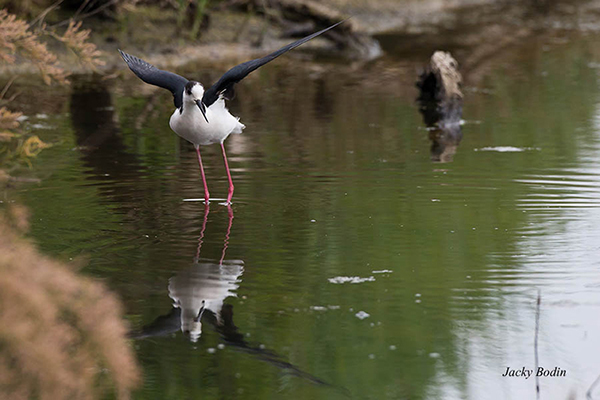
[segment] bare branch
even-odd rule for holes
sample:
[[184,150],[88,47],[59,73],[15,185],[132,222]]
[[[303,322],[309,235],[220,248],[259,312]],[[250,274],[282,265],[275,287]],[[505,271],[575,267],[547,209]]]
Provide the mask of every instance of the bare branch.
[[94,15],[115,4],[121,0],[110,0],[105,3],[94,10],[87,13],[81,14],[79,17],[75,16],[69,20],[65,20],[56,24],[55,24],[51,27],[63,26],[69,24],[74,21],[84,19]]
[[4,87],[0,93],[0,101],[4,99],[4,97],[12,84],[16,79],[18,77],[14,76],[10,78],[10,79]]
[[55,3],[48,7],[33,20],[29,23],[29,26],[32,27],[37,23],[39,22],[40,26],[42,24],[44,19],[45,19],[46,15],[58,7],[64,0],[57,0]]
[[73,19],[76,19],[85,8],[87,7],[90,2],[90,0],[85,0],[80,6],[77,10],[73,16]]

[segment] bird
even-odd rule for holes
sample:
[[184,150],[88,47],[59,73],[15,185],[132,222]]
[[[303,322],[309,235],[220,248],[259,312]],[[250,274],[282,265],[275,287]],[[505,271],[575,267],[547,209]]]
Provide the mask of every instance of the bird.
[[239,134],[246,126],[240,122],[238,117],[233,116],[226,107],[225,100],[232,100],[235,94],[234,85],[254,71],[285,53],[330,30],[346,20],[343,20],[287,45],[276,51],[261,58],[254,59],[240,64],[230,69],[215,83],[207,89],[198,81],[190,80],[172,72],[162,70],[139,58],[118,50],[123,59],[134,74],[146,83],[166,89],[173,94],[175,109],[169,120],[169,126],[177,135],[192,143],[195,148],[204,187],[204,201],[207,205],[210,199],[200,150],[200,146],[215,144],[220,144],[229,184],[227,199],[225,205],[230,205],[233,197],[234,187],[227,159],[224,142],[231,133]]

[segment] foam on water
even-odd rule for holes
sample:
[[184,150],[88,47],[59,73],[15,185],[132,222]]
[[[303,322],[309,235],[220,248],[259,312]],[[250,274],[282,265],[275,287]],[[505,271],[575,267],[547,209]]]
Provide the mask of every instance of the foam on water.
[[367,282],[372,282],[376,280],[373,276],[367,277],[360,277],[356,276],[352,277],[342,276],[337,276],[339,277],[330,278],[327,280],[331,283],[336,284],[351,283],[353,284]]

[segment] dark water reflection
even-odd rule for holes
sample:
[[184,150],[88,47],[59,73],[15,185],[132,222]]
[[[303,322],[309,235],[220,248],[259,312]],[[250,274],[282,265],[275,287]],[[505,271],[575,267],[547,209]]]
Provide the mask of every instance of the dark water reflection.
[[[416,64],[389,58],[367,65],[309,64],[300,69],[283,59],[244,82],[230,108],[249,128],[226,142],[236,188],[233,211],[215,204],[207,215],[201,203],[181,200],[203,197],[193,148],[169,132],[170,93],[148,92],[134,79],[77,83],[69,100],[43,122],[54,128],[35,132],[56,145],[39,156],[30,172],[43,179],[38,186],[22,186],[4,196],[27,204],[33,212],[32,236],[43,250],[67,260],[85,256],[89,261],[84,272],[102,279],[123,298],[132,328],[144,338],[134,342],[145,375],[138,399],[225,398],[347,398],[345,387],[353,398],[392,399],[533,398],[535,391],[532,381],[500,378],[507,366],[533,368],[534,297],[541,288],[540,364],[568,370],[567,378],[541,380],[543,398],[566,399],[571,392],[581,397],[600,371],[595,350],[600,346],[599,214],[600,182],[599,89],[596,66],[600,59],[598,36],[573,36],[537,37],[501,54],[505,62],[467,82],[465,92],[463,138],[451,164],[431,163],[429,133],[423,130],[414,87]],[[217,147],[205,149],[208,181],[216,195],[227,193],[227,182]],[[189,66],[182,72],[205,80],[213,74],[208,66]],[[200,312],[208,283],[217,283],[210,312]],[[180,331],[194,332],[195,343]],[[201,256],[194,262],[201,237]],[[338,283],[345,277],[358,283]]]

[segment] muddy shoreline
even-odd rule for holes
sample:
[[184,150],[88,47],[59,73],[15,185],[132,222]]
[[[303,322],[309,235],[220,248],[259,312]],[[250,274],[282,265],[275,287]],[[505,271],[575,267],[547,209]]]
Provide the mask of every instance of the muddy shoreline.
[[[323,4],[344,16],[352,16],[350,22],[356,31],[373,37],[383,44],[384,53],[391,50],[396,53],[403,48],[422,46],[428,41],[437,41],[440,51],[451,42],[460,43],[471,48],[468,64],[476,64],[497,49],[511,44],[542,29],[556,29],[600,31],[600,25],[596,22],[600,13],[600,1],[577,1],[572,4],[559,2],[543,9],[525,2],[518,6],[495,0],[474,0],[445,2],[433,1],[427,2],[407,1],[401,5],[391,0],[382,0],[359,5],[342,0],[328,0]],[[175,68],[194,62],[210,65],[228,65],[275,50],[291,39],[282,37],[283,28],[256,14],[251,15],[232,10],[213,10],[209,12],[210,24],[197,41],[185,37],[185,28],[179,28],[173,23],[174,15],[168,12],[160,13],[153,9],[140,7],[132,10],[118,21],[104,21],[91,19],[84,21],[84,27],[92,30],[92,40],[103,53],[105,64],[98,72],[109,75],[122,67],[117,47],[138,55],[159,66]],[[309,43],[295,53],[294,57],[318,54],[347,60],[347,55],[337,49],[331,41],[320,39]],[[1,66],[0,71],[1,76],[36,73],[35,67],[25,62],[10,66]],[[67,57],[64,66],[74,74],[87,72],[73,59]]]
[[[354,84],[375,88],[379,92],[393,91],[399,95],[417,96],[414,84],[419,68],[424,67],[431,56],[437,50],[450,51],[457,60],[466,85],[479,90],[487,73],[497,65],[519,61],[514,59],[514,49],[541,37],[556,43],[566,40],[569,35],[594,34],[600,31],[600,0],[578,1],[574,5],[558,2],[548,9],[541,10],[497,1],[431,2],[422,5],[409,1],[404,13],[389,13],[376,24],[368,24],[377,14],[391,9],[395,2],[383,0],[370,8],[340,7],[340,13],[353,13],[352,23],[358,29],[370,30],[383,49],[383,57],[368,61],[347,60],[328,40],[317,39],[288,54],[280,63],[301,59],[307,61],[325,57],[334,63],[305,63],[307,68],[317,73],[351,73]],[[261,17],[228,10],[211,12],[211,24],[197,42],[188,39],[171,24],[174,15],[154,15],[152,10],[138,10],[128,16],[126,23],[89,20],[85,27],[93,30],[92,40],[104,54],[102,59],[107,63],[96,73],[101,76],[93,79],[112,80],[126,76],[128,72],[118,54],[117,48],[121,48],[160,67],[210,81],[218,78],[217,74],[240,62],[263,55],[289,42],[290,38],[281,38],[283,28]],[[26,97],[37,92],[41,81],[33,65],[18,64],[0,69],[0,84],[9,80],[11,76],[21,75],[12,87],[21,93],[10,106],[28,114],[36,111],[30,109]],[[73,75],[89,75],[90,71],[82,69],[75,61],[64,65]],[[52,95],[58,98],[70,89],[56,86]],[[328,0],[328,4],[345,3],[341,0]],[[140,84],[137,90],[151,90]],[[408,24],[407,17],[413,15]],[[49,109],[56,108],[48,104]]]

